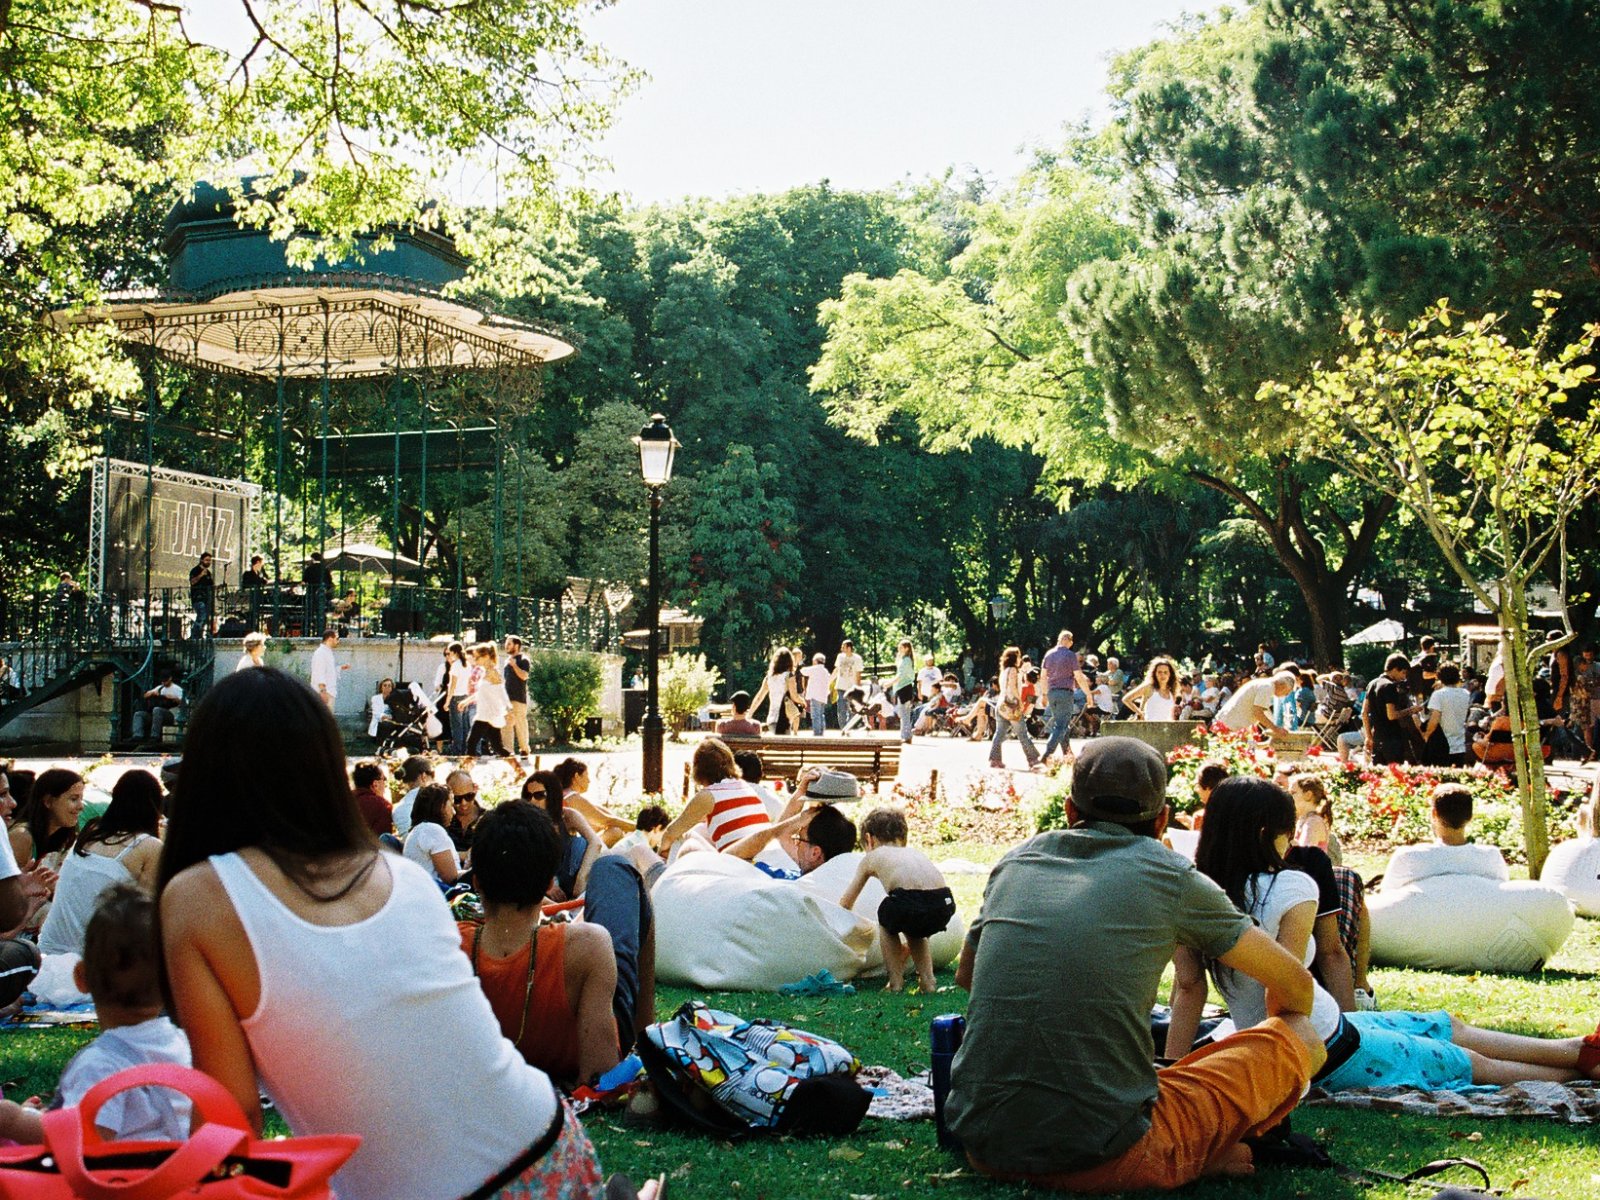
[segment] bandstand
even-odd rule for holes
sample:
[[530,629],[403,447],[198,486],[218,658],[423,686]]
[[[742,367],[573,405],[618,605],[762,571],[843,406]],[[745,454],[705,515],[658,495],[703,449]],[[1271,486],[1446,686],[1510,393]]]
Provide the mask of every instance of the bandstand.
[[[81,591],[8,598],[0,641],[20,685],[0,710],[0,725],[61,695],[111,678],[110,744],[126,739],[130,701],[164,668],[176,669],[192,703],[209,682],[214,665],[251,629],[268,633],[278,659],[309,651],[327,625],[338,626],[373,669],[404,678],[407,640],[441,635],[492,638],[517,631],[529,644],[606,651],[615,647],[620,604],[599,598],[526,596],[520,446],[547,367],[575,353],[557,332],[452,294],[467,268],[450,239],[425,227],[389,230],[363,241],[358,262],[296,269],[265,231],[239,227],[230,193],[206,185],[170,212],[164,228],[168,286],[49,314],[57,329],[94,325],[112,330],[138,365],[143,382],[142,404],[105,402],[96,415],[105,432],[103,456],[93,465],[90,548]],[[204,549],[217,554],[210,606],[193,602],[186,571]],[[489,545],[469,554],[465,510],[478,505],[493,526]],[[256,553],[266,561],[260,575],[244,574]]]

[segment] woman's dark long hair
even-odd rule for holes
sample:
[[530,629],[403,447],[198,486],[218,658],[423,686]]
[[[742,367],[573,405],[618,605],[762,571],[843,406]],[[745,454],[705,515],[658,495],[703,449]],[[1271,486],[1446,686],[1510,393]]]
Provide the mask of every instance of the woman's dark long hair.
[[125,772],[117,781],[111,792],[112,799],[104,813],[87,824],[80,833],[75,848],[77,854],[85,855],[91,845],[117,836],[142,833],[154,836],[158,833],[163,801],[162,787],[156,777],[147,770],[134,769]]
[[1257,873],[1275,874],[1285,868],[1274,841],[1279,835],[1292,834],[1295,824],[1295,807],[1287,791],[1268,780],[1253,776],[1235,776],[1218,783],[1208,801],[1195,859],[1198,869],[1218,884],[1242,913],[1250,910],[1245,887]]
[[292,879],[304,884],[304,865],[321,858],[376,848],[375,838],[361,819],[346,776],[346,756],[339,730],[326,704],[301,680],[273,667],[233,673],[215,684],[193,710],[185,740],[185,749],[157,878],[157,897],[176,874],[213,856],[255,846],[270,856]]
[[569,757],[556,764],[552,771],[563,792],[571,790],[573,782],[579,775],[587,773],[588,769],[586,764],[575,758]]
[[34,861],[41,860],[45,854],[71,846],[78,833],[76,826],[51,831],[49,827],[52,818],[48,805],[53,801],[84,781],[83,775],[66,768],[51,768],[40,773],[34,781],[25,807],[18,809],[13,823],[23,825],[29,830],[33,845]]
[[426,784],[419,789],[413,801],[412,814],[412,829],[424,823],[434,823],[443,827],[448,825],[451,819],[452,799],[449,789],[444,784]]
[[539,801],[528,801],[541,806],[554,823],[558,831],[565,836],[566,828],[563,817],[564,809],[564,785],[555,771],[541,770],[530,773],[524,781],[521,794],[522,798],[527,799],[528,783],[538,782],[544,789],[544,797]]
[[793,655],[786,649],[780,649],[772,658],[768,673],[768,677],[791,672],[794,667]]

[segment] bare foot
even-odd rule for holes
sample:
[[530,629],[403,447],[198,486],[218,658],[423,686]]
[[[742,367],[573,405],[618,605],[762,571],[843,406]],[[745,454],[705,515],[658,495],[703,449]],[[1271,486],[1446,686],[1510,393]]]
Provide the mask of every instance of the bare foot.
[[1208,1176],[1237,1177],[1246,1177],[1255,1174],[1252,1152],[1249,1147],[1241,1143],[1232,1147],[1204,1173]]
[[894,981],[890,980],[886,985],[884,990],[890,992],[898,993],[902,991],[904,986],[903,981]]

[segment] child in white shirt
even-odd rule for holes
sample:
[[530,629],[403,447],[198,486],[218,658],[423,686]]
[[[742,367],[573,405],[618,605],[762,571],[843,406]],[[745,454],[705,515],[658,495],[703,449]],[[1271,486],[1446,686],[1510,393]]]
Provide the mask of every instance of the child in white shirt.
[[[102,1034],[70,1059],[49,1108],[74,1107],[92,1086],[125,1068],[152,1063],[192,1065],[188,1039],[162,1012],[152,898],[137,886],[124,884],[108,889],[86,927],[83,959],[75,966],[74,983],[93,997]],[[95,1126],[105,1140],[187,1141],[190,1135],[191,1102],[167,1088],[136,1088],[112,1096],[95,1114]],[[23,1105],[0,1100],[0,1136],[28,1145],[43,1144],[43,1128],[37,1099]]]

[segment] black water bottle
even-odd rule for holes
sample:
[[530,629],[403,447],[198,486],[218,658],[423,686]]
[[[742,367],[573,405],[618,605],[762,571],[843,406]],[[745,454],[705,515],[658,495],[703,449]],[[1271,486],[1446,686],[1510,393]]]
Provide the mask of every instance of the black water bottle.
[[933,1018],[930,1028],[931,1060],[931,1082],[934,1095],[937,1141],[943,1148],[960,1150],[960,1142],[947,1127],[945,1119],[945,1105],[950,1087],[952,1061],[963,1040],[966,1024],[965,1017],[955,1014],[947,1014]]

